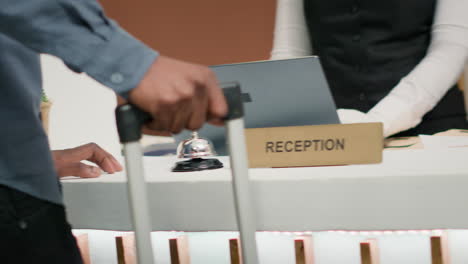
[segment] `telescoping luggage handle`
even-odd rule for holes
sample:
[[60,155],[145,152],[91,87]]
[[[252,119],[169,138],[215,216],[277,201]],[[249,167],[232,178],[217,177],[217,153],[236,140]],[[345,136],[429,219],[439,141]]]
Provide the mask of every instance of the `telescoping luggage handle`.
[[[256,222],[250,190],[248,171],[248,166],[244,130],[244,115],[242,95],[239,83],[225,83],[221,85],[228,105],[228,114],[225,119],[226,123],[228,144],[230,151],[230,161],[232,173],[232,182],[237,223],[239,227],[243,264],[258,264],[256,241],[255,238]],[[136,239],[137,259],[139,264],[152,264],[154,260],[151,241],[151,221],[142,160],[142,151],[139,142],[141,135],[141,126],[151,120],[151,116],[130,104],[117,106],[116,113],[117,125],[120,141],[124,147],[125,162],[128,180],[127,184],[128,188],[129,202]]]

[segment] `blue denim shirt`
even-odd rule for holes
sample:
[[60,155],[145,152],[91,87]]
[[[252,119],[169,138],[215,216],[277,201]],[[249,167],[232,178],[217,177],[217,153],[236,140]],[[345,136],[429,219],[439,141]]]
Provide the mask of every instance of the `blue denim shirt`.
[[42,84],[38,53],[48,53],[61,58],[69,68],[77,72],[83,72],[118,93],[124,96],[138,84],[158,54],[121,29],[116,23],[105,16],[99,4],[94,0],[0,0],[0,177],[0,183],[39,198],[61,204],[62,200],[56,173],[53,166],[48,143],[39,118],[39,112]]

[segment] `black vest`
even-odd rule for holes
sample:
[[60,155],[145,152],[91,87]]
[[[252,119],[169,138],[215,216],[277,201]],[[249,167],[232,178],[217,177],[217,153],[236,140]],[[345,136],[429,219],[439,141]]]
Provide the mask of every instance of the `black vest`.
[[[338,108],[350,108],[366,112],[389,93],[391,89],[419,63],[424,57],[430,42],[432,24],[435,11],[436,0],[390,0],[386,1],[366,0],[304,0],[304,7],[308,29],[312,39],[312,46],[316,55],[320,57],[328,82]],[[435,108],[425,116],[422,123],[415,129],[408,131],[407,135],[422,133],[433,133],[452,128],[463,128],[467,126],[463,102],[463,97],[460,91],[454,86]]]

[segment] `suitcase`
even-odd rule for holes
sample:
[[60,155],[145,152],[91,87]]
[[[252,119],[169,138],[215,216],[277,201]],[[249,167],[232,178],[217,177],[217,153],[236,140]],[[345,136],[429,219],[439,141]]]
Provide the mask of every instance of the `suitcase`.
[[[151,220],[149,210],[149,204],[144,176],[141,147],[139,141],[141,137],[141,126],[151,119],[150,115],[130,104],[117,106],[116,113],[117,125],[120,141],[123,145],[127,177],[128,198],[135,235],[137,258],[137,264],[152,264],[154,260],[151,239]],[[255,238],[256,222],[250,191],[247,155],[244,131],[244,116],[242,96],[240,85],[235,83],[220,84],[228,104],[228,114],[224,121],[227,127],[227,142],[230,147],[230,160],[232,175],[232,184],[235,204],[236,218],[240,234],[242,258],[244,264],[258,264],[257,250]]]

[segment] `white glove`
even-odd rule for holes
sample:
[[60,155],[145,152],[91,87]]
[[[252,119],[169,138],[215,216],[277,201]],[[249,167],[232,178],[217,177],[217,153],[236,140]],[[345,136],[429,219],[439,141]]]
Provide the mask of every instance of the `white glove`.
[[367,113],[367,114],[357,110],[353,109],[338,109],[337,112],[339,118],[341,123],[343,124],[358,123],[370,123],[379,122],[383,123],[384,127],[383,132],[384,133],[384,137],[387,137],[392,134],[389,130],[388,127],[382,116],[378,116],[377,114],[373,113]]
[[345,124],[354,123],[363,123],[374,122],[369,120],[366,114],[360,111],[353,109],[338,109],[337,112],[339,118],[341,123]]

